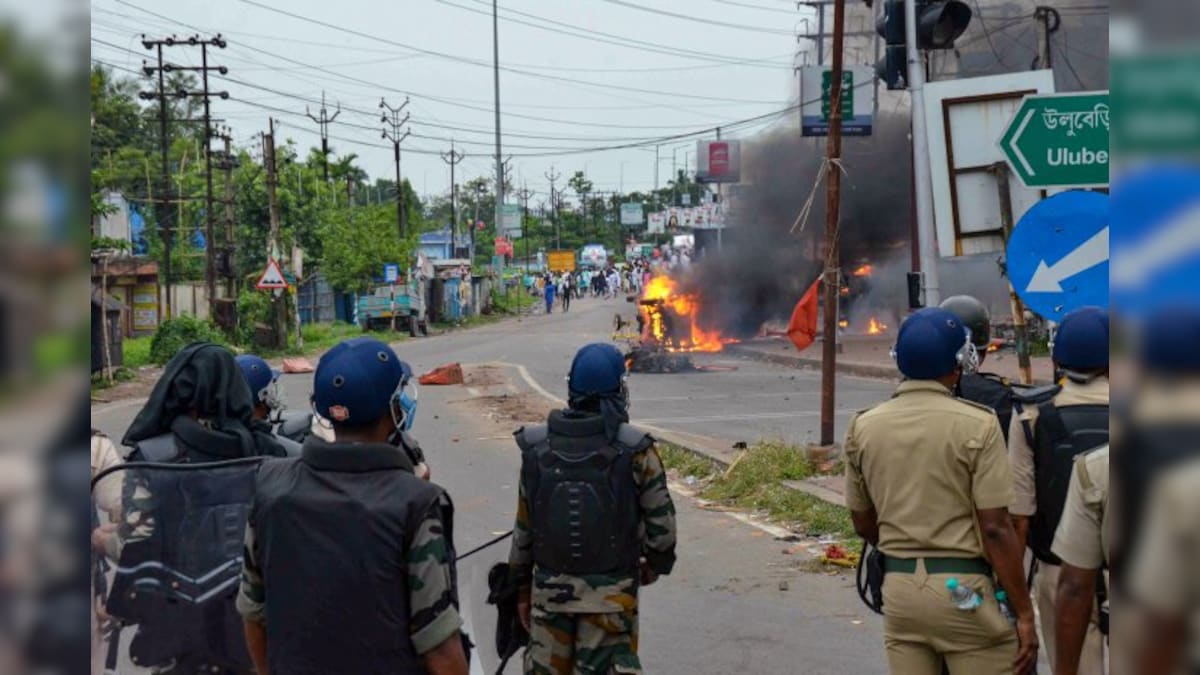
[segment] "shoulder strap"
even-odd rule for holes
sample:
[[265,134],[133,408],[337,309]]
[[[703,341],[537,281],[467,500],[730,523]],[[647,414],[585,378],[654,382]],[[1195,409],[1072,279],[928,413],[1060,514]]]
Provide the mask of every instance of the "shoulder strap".
[[628,423],[623,423],[620,427],[617,434],[616,443],[624,448],[636,453],[644,450],[652,444],[654,440],[650,434]]
[[1087,455],[1091,453],[1082,453],[1075,459],[1075,470],[1084,489],[1091,490],[1095,487],[1087,468]]
[[130,459],[136,459],[141,461],[161,463],[172,462],[178,458],[179,451],[173,434],[167,433],[137,442]]
[[523,427],[517,430],[514,434],[517,443],[523,452],[527,452],[533,448],[546,442],[549,436],[548,425],[543,424],[530,427]]
[[1037,424],[1038,428],[1050,434],[1055,444],[1062,439],[1069,437],[1070,434],[1065,425],[1058,409],[1051,400],[1039,404],[1037,408],[1039,413]]

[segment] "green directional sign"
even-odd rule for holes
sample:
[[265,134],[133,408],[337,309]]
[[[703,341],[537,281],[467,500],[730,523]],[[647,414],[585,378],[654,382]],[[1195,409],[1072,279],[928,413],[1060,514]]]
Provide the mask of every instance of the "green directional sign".
[[[842,75],[842,98],[841,109],[843,121],[854,121],[854,74],[852,70],[843,70]],[[822,76],[822,90],[821,113],[823,122],[829,122],[832,109],[832,71],[823,71]]]
[[1032,188],[1067,187],[1103,187],[1109,184],[1109,140],[1110,122],[1109,93],[1105,91],[1066,94],[1034,95],[1026,97],[1001,138],[1000,145],[1013,171],[1026,186]]

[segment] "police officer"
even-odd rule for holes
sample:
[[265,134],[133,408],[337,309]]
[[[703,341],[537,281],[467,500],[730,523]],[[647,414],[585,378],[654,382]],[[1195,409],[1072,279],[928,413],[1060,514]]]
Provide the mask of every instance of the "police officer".
[[[952,675],[1026,674],[1036,664],[1037,640],[1033,612],[1023,578],[1021,551],[1007,509],[1013,488],[1000,426],[992,410],[952,396],[962,372],[973,367],[974,350],[965,327],[955,315],[938,307],[916,311],[902,324],[893,353],[905,379],[890,400],[852,416],[846,436],[846,498],[856,532],[885,555],[883,588],[885,646],[891,672],[900,675],[939,675],[944,664]],[[956,607],[947,583],[972,588],[982,603],[971,613]],[[1009,596],[1016,623],[1015,632],[998,605],[992,574]]]
[[257,355],[245,354],[236,357],[235,361],[241,370],[250,388],[254,402],[254,418],[261,421],[270,422],[274,412],[282,410],[283,405],[279,395],[278,378],[280,374],[279,370],[272,369],[266,361]]
[[[1037,561],[1033,587],[1048,659],[1053,669],[1056,663],[1054,622],[1060,560],[1052,551],[1052,543],[1064,505],[1073,465],[1077,456],[1108,442],[1109,362],[1109,321],[1107,312],[1101,308],[1087,307],[1068,313],[1063,319],[1054,340],[1052,355],[1056,370],[1062,373],[1061,390],[1050,400],[1034,406],[1026,406],[1014,417],[1009,436],[1009,453],[1014,479],[1014,498],[1010,506],[1015,528],[1022,543],[1027,543]],[[1093,624],[1083,648],[1080,664],[1083,673],[1101,672],[1103,660],[1103,643],[1098,624]]]
[[374,338],[355,338],[338,344],[321,358],[315,374],[313,399],[316,413],[331,421],[336,441],[307,438],[300,457],[265,462],[259,471],[245,535],[242,582],[237,601],[251,655],[259,673],[420,673],[466,675],[467,663],[461,637],[452,533],[453,507],[444,489],[416,477],[409,457],[389,441],[404,423],[405,411],[399,400],[406,368],[390,347]]
[[[976,371],[964,373],[960,379],[956,395],[967,400],[985,405],[995,411],[999,419],[1006,443],[1013,410],[1013,384],[1008,378],[992,373]],[[977,352],[980,368],[985,361],[991,341],[990,316],[984,304],[970,295],[959,295],[946,298],[939,307],[953,313],[971,332],[971,340]]]
[[[1107,583],[1101,575],[1108,562],[1111,525],[1107,517],[1109,497],[1109,446],[1105,445],[1076,458],[1061,520],[1054,539],[1052,551],[1062,562],[1057,587],[1055,625],[1055,675],[1099,674],[1105,671],[1081,669],[1080,658],[1088,635],[1098,624],[1102,633],[1107,634],[1107,604]],[[1104,589],[1098,596],[1097,589]]]
[[518,612],[531,637],[525,655],[525,673],[641,673],[638,655],[638,589],[671,572],[675,559],[675,513],[663,467],[649,435],[628,424],[628,395],[624,384],[625,359],[613,345],[595,343],[579,349],[570,369],[568,409],[551,412],[546,425],[519,429],[515,435],[522,454],[518,508],[509,562],[518,591]]

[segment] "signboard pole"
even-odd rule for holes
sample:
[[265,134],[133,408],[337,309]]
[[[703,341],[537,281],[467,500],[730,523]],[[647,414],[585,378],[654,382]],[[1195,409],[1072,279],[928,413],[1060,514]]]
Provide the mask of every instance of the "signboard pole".
[[[1013,318],[1019,369],[1022,384],[1031,385],[1033,381],[1027,325],[1024,317],[1025,309],[1024,304],[1016,292],[1010,277],[1008,285]],[[1001,223],[1006,245],[1014,227],[1008,164],[999,162],[992,166],[992,172],[996,175],[998,191]]]
[[920,236],[921,271],[924,279],[925,306],[935,306],[941,303],[937,265],[938,257],[932,199],[932,177],[928,146],[928,137],[925,119],[925,96],[923,91],[925,82],[924,63],[919,51],[917,28],[916,0],[904,0],[904,10],[908,68],[908,82],[911,102],[914,167],[916,213]]

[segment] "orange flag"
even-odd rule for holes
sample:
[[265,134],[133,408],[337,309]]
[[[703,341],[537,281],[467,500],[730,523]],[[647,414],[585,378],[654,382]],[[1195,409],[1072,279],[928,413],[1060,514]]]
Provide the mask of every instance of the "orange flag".
[[787,330],[787,335],[799,351],[803,351],[814,342],[817,333],[818,303],[818,293],[820,286],[820,277],[817,278],[795,306]]

